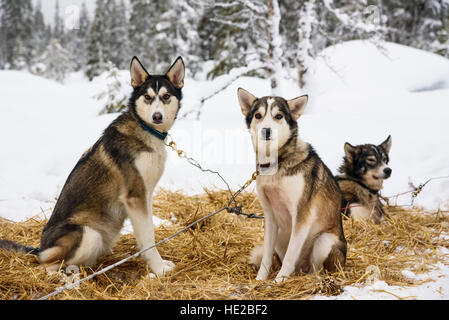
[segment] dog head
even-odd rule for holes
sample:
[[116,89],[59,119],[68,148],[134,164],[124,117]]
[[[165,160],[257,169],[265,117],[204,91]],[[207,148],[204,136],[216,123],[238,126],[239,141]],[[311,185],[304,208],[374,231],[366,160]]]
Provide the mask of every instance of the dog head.
[[164,75],[150,75],[143,66],[137,57],[133,57],[130,68],[131,78],[131,83],[134,89],[130,102],[130,106],[133,112],[142,120],[147,124],[160,131],[167,132],[172,126],[177,116],[180,106],[180,102],[182,98],[182,89],[184,85],[185,66],[181,57],[178,57],[169,69]]
[[391,176],[392,170],[388,165],[389,161],[389,154],[392,143],[391,135],[386,140],[379,145],[368,144],[353,146],[349,143],[345,143],[344,148],[345,153],[344,162],[340,168],[340,172],[346,174],[347,176],[361,180],[367,186],[375,190],[380,190],[382,187],[383,181]]
[[251,135],[254,148],[256,152],[256,158],[259,169],[264,169],[277,166],[278,156],[278,151],[289,141],[297,137],[297,130],[298,128],[297,121],[303,112],[309,97],[305,95],[288,101],[280,97],[272,97],[270,96],[258,98],[242,88],[238,88],[238,97],[242,113],[245,117],[247,126]]

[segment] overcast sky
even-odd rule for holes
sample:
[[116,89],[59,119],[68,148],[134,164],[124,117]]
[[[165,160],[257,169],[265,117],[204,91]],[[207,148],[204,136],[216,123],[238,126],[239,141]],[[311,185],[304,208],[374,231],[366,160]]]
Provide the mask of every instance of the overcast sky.
[[[60,12],[61,16],[64,17],[67,7],[73,5],[77,6],[81,9],[82,2],[85,2],[90,12],[90,17],[93,18],[93,12],[95,8],[95,0],[59,0]],[[52,24],[55,10],[56,0],[40,0],[42,7],[42,9],[46,22]],[[40,1],[38,0],[32,0],[34,6],[36,4]]]

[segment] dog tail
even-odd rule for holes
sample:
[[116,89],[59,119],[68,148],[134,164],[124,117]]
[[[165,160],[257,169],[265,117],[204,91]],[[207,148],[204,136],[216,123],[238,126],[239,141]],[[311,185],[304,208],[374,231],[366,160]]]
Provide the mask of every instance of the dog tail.
[[255,247],[251,251],[249,259],[249,263],[254,265],[258,268],[261,264],[262,259],[263,255],[263,245],[259,245]]
[[27,246],[8,240],[0,239],[0,249],[11,251],[24,253],[29,254],[38,255],[40,251],[40,249],[35,247]]

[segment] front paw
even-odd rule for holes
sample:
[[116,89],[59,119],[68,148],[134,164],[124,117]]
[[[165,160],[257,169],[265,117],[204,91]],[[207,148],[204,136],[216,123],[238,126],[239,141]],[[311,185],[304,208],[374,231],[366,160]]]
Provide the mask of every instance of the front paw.
[[161,276],[173,270],[175,266],[175,265],[172,261],[166,260],[162,260],[160,264],[157,266],[152,268],[152,270],[157,276]]
[[264,269],[260,269],[256,277],[256,280],[259,281],[263,281],[267,280],[268,276],[268,272]]
[[276,283],[280,283],[286,280],[287,280],[288,277],[286,276],[282,276],[278,275],[277,277],[276,275],[275,281]]

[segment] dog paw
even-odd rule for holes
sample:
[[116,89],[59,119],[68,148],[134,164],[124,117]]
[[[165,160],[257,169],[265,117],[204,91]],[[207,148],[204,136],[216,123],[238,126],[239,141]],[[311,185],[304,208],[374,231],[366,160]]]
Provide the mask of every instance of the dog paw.
[[256,278],[257,281],[263,281],[267,280],[268,276],[268,273],[264,271],[259,271]]
[[163,260],[164,266],[170,269],[166,271],[170,271],[174,269],[175,265],[172,261],[167,260]]
[[45,270],[47,274],[47,275],[51,276],[58,273],[60,270],[60,265],[56,264],[52,264],[54,265],[47,265],[45,266]]
[[157,267],[152,270],[157,276],[161,276],[173,270],[175,266],[175,265],[172,261],[166,260],[162,260],[162,263]]
[[277,283],[280,283],[288,279],[288,276],[280,275],[278,274],[275,279],[276,284]]

